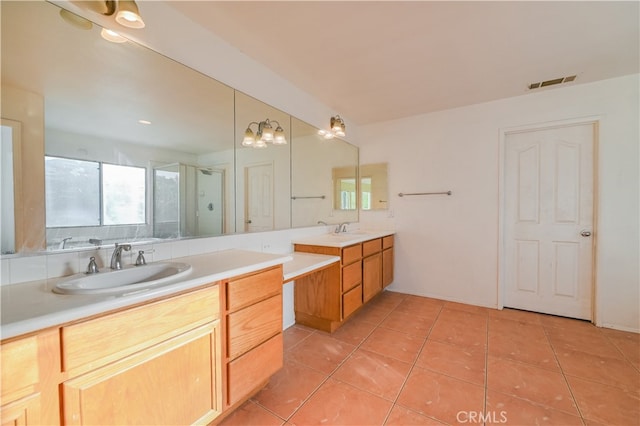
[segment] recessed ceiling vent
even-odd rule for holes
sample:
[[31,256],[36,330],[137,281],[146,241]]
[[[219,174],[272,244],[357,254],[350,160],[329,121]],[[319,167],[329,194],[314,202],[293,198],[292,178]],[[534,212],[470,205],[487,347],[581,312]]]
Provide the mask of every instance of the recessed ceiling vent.
[[577,76],[575,75],[571,75],[573,76],[570,76],[559,78],[548,80],[541,82],[532,83],[527,86],[530,90],[548,86],[555,85],[563,83],[571,82],[575,80]]

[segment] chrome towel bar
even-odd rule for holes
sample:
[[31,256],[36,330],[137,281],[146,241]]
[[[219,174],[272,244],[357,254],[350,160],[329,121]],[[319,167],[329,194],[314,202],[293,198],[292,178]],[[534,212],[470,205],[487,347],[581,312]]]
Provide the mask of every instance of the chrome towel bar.
[[432,192],[412,193],[399,193],[398,196],[401,197],[407,196],[426,195],[452,195],[452,191],[448,190],[450,191],[438,192]]
[[301,199],[323,199],[327,198],[323,195],[319,196],[292,196],[291,198],[292,200]]

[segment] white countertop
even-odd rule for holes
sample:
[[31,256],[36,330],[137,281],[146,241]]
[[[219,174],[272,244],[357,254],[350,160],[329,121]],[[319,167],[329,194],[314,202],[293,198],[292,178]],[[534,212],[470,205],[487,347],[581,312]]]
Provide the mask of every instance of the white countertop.
[[395,233],[394,231],[364,231],[360,230],[343,233],[333,233],[293,240],[292,243],[299,244],[322,246],[335,247],[345,247],[366,241],[391,235]]
[[335,256],[318,254],[314,254],[298,252],[291,253],[292,260],[284,264],[283,280],[285,282],[293,280],[300,276],[340,261],[340,256]]
[[[52,293],[52,288],[65,277],[1,286],[0,338],[4,339],[63,324],[90,316],[168,295],[213,282],[292,261],[293,255],[272,254],[241,250],[225,250],[208,254],[172,259],[171,261],[188,263],[193,267],[187,275],[176,278],[175,282],[141,292],[124,296],[104,295],[64,295]],[[301,275],[300,268],[308,264],[294,265],[286,267],[290,274]]]

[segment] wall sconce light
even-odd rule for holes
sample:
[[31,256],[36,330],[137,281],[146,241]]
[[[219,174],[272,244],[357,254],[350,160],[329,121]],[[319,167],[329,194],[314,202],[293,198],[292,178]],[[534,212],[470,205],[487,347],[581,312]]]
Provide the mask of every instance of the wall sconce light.
[[144,28],[145,24],[139,12],[137,4],[132,0],[117,0],[117,12],[115,18],[116,22],[126,27],[131,28],[137,29]]
[[346,127],[343,119],[338,115],[330,118],[330,130],[319,130],[318,134],[322,136],[326,139],[331,139],[335,137],[344,137],[346,134]]
[[[241,146],[257,148],[267,148],[267,143],[271,143],[274,145],[283,145],[287,144],[286,138],[283,129],[278,122],[274,120],[269,120],[268,118],[260,122],[250,122],[246,130],[244,138]],[[252,124],[258,126],[255,136],[251,128]],[[276,126],[275,132],[271,124],[275,122]]]

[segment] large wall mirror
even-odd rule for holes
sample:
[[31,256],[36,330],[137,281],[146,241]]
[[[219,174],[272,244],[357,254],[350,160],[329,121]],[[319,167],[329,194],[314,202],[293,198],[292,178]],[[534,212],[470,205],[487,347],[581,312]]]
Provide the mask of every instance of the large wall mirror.
[[292,201],[291,206],[293,227],[311,226],[322,222],[332,224],[358,221],[357,183],[358,163],[358,148],[338,138],[326,139],[320,136],[316,128],[294,117],[291,124],[292,130],[291,162],[292,176]]
[[360,181],[360,196],[361,210],[385,210],[389,208],[388,201],[388,167],[387,163],[373,163],[360,165],[359,169]]
[[[299,137],[318,131],[276,109],[147,48],[131,42],[113,43],[102,38],[102,28],[46,2],[2,1],[2,104],[3,134],[10,131],[7,122],[20,129],[22,149],[12,154],[19,158],[12,172],[15,201],[13,232],[2,232],[15,242],[3,243],[2,253],[66,249],[124,241],[150,241],[271,230],[314,225],[320,220],[328,222],[357,221],[357,210],[324,208],[322,217],[313,209],[292,211],[292,199],[299,183],[310,184],[308,170],[290,164],[312,164],[332,186],[332,169],[339,167],[357,167],[357,148],[337,139],[321,157],[312,152],[309,158],[295,148]],[[268,119],[282,127],[288,144],[260,149],[241,146],[243,136],[250,123]],[[3,148],[2,165],[11,163],[12,150]],[[11,225],[9,208],[3,210],[3,227]],[[332,203],[336,198],[323,189]],[[348,160],[335,162],[348,154]],[[3,165],[3,175],[10,174]]]
[[[238,232],[255,232],[291,228],[290,203],[291,174],[290,169],[291,160],[290,149],[291,136],[290,116],[279,110],[240,92],[236,92],[236,139],[235,143],[236,161],[236,224]],[[257,142],[260,138],[260,131],[268,122],[274,132],[278,128],[282,129],[286,143],[279,144],[270,142],[262,144],[254,143],[248,146],[242,145],[247,128],[253,135]]]

